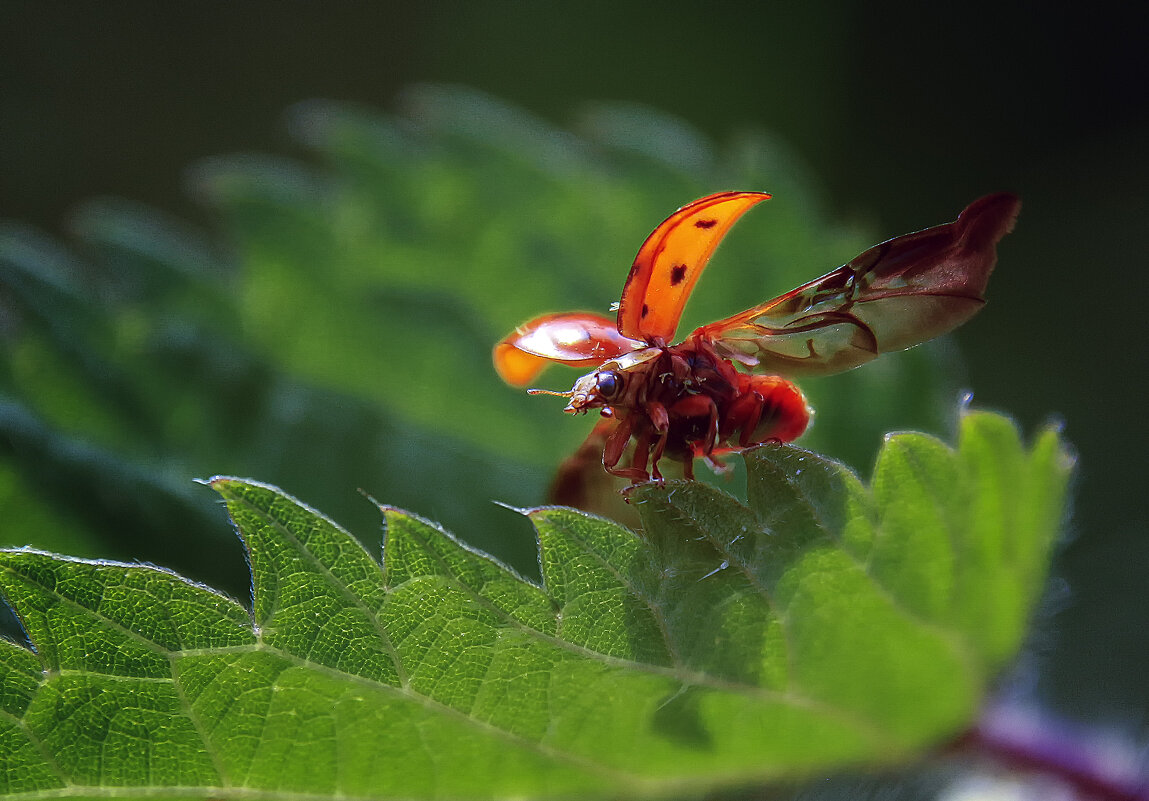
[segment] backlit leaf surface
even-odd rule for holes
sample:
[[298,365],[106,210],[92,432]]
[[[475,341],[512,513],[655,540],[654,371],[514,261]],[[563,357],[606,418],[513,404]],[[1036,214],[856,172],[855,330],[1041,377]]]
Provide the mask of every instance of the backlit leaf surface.
[[382,564],[341,527],[273,487],[234,478],[213,479],[248,549],[254,584],[253,616],[235,601],[158,568],[67,559],[27,549],[3,552],[0,583],[36,650],[0,642],[0,791],[74,797],[121,792],[171,798],[329,797],[376,798],[638,797],[690,794],[854,765],[889,765],[951,738],[972,720],[989,682],[1016,652],[1048,569],[1070,463],[1055,431],[1044,431],[1027,449],[1008,420],[973,412],[964,416],[957,450],[918,433],[889,436],[868,487],[841,464],[797,448],[765,446],[748,452],[748,503],[693,481],[640,485],[629,492],[644,521],[642,534],[566,508],[528,510],[538,534],[542,583],[533,583],[425,520],[384,505],[386,536]]

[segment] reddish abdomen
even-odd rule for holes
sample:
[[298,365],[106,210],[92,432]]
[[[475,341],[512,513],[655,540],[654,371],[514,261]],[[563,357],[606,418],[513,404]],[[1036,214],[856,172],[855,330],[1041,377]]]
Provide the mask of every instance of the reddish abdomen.
[[757,393],[763,400],[762,410],[758,421],[749,437],[753,444],[774,441],[786,443],[795,440],[805,431],[809,424],[811,412],[803,395],[796,385],[780,376],[747,376],[745,391]]

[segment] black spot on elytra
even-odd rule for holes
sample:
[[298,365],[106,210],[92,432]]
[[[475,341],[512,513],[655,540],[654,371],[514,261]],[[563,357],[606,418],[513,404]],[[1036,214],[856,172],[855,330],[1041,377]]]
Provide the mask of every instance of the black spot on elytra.
[[670,274],[670,278],[672,286],[676,286],[684,280],[687,270],[686,264],[680,264],[673,267]]
[[641,312],[641,318],[646,318],[649,312],[649,308],[647,304],[643,304]]
[[701,219],[703,220],[698,220],[694,223],[695,227],[702,229],[709,229],[713,227],[717,224],[717,219]]

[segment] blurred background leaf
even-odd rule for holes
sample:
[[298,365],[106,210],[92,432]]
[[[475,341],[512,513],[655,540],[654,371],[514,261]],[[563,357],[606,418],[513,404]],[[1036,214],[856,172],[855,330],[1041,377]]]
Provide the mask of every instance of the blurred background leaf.
[[[241,553],[217,506],[186,477],[231,471],[274,481],[361,532],[379,524],[356,488],[486,539],[476,544],[521,564],[531,535],[489,498],[525,504],[541,496],[549,466],[584,430],[543,398],[528,399],[493,382],[485,349],[510,326],[543,310],[606,309],[644,235],[675,206],[715,188],[768,189],[777,197],[738,225],[696,293],[687,324],[746,306],[834,265],[871,241],[951,219],[966,202],[990,190],[1016,190],[1025,202],[1017,231],[1004,242],[987,309],[955,335],[967,357],[964,369],[950,345],[806,386],[819,408],[808,446],[831,451],[867,474],[875,429],[920,427],[946,435],[959,387],[974,389],[976,403],[1015,412],[1026,431],[1058,414],[1080,455],[1072,532],[1054,570],[1073,591],[1055,594],[1021,686],[1063,711],[1144,736],[1149,718],[1149,634],[1143,578],[1149,546],[1142,494],[1149,437],[1142,407],[1149,388],[1138,285],[1149,209],[1149,104],[1137,88],[1149,77],[1138,4],[1104,3],[1086,18],[1017,2],[865,4],[849,0],[700,12],[697,3],[590,2],[574,8],[474,0],[436,4],[161,6],[140,1],[82,7],[6,2],[0,12],[0,216],[16,220],[1,230],[0,537],[76,553],[153,560],[245,595]],[[403,90],[418,81],[459,82],[482,90]],[[272,154],[199,162],[205,154],[238,152]],[[194,162],[189,194],[177,175]],[[545,384],[564,388],[569,376],[554,372]],[[112,194],[139,204],[85,198]]]
[[[198,545],[195,531],[214,514],[210,498],[197,499],[190,479],[223,469],[291,486],[314,503],[332,505],[339,520],[371,515],[355,487],[486,538],[480,544],[529,571],[534,549],[520,522],[490,501],[537,505],[552,468],[586,436],[590,422],[562,417],[559,404],[505,388],[490,366],[490,345],[526,318],[550,309],[608,309],[645,234],[678,205],[724,187],[769,187],[778,197],[728,238],[687,322],[697,324],[731,314],[840,264],[878,239],[831,223],[783,146],[750,135],[721,150],[681,122],[635,106],[601,106],[588,113],[579,137],[475,90],[425,85],[406,92],[400,117],[317,100],[294,108],[290,127],[317,155],[308,162],[251,155],[211,159],[193,170],[192,186],[216,213],[225,235],[219,242],[142,207],[112,200],[89,202],[74,216],[75,247],[69,251],[31,230],[13,227],[0,243],[11,313],[6,382],[9,465],[39,490],[22,495],[29,507],[74,509],[120,540],[125,556],[170,560],[196,576],[218,568],[218,557]],[[823,420],[807,440],[815,448],[866,465],[883,432],[898,427],[945,428],[957,391],[947,347],[935,343],[828,382],[810,382],[809,390]],[[147,477],[148,493],[122,497],[115,487],[132,474]],[[567,388],[576,374],[568,371],[549,382]],[[178,528],[164,520],[187,504]]]

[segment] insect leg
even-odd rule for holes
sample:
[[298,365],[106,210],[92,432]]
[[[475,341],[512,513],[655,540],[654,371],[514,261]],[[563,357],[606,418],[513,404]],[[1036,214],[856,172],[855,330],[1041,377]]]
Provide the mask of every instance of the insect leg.
[[631,468],[635,470],[642,471],[642,479],[650,478],[647,472],[647,462],[652,448],[651,444],[652,436],[652,432],[649,428],[644,426],[644,430],[635,437],[635,445],[631,460]]
[[710,396],[702,394],[685,396],[670,407],[670,413],[677,417],[689,419],[707,416],[706,434],[703,442],[702,455],[708,455],[714,448],[719,438],[719,415],[717,406]]
[[[665,406],[657,401],[651,401],[646,404],[646,411],[655,432],[659,433],[659,438],[654,448],[651,460],[651,472],[655,480],[661,481],[663,477],[658,468],[658,462],[661,458],[665,449],[669,432],[669,415]],[[638,457],[638,450],[636,449],[636,461]]]
[[689,452],[682,458],[683,468],[683,477],[687,480],[694,480],[694,472],[693,468],[694,458],[694,453]]
[[603,452],[602,465],[608,473],[637,482],[647,480],[649,476],[645,469],[646,454],[649,450],[649,436],[640,436],[636,446],[632,467],[624,468],[617,467],[631,438],[637,417],[632,411],[620,420],[618,426],[607,439]]
[[745,448],[755,443],[755,431],[759,424],[765,403],[765,399],[759,393],[755,392],[750,395],[751,401],[744,413],[744,418],[741,424],[741,432],[739,438],[739,445]]

